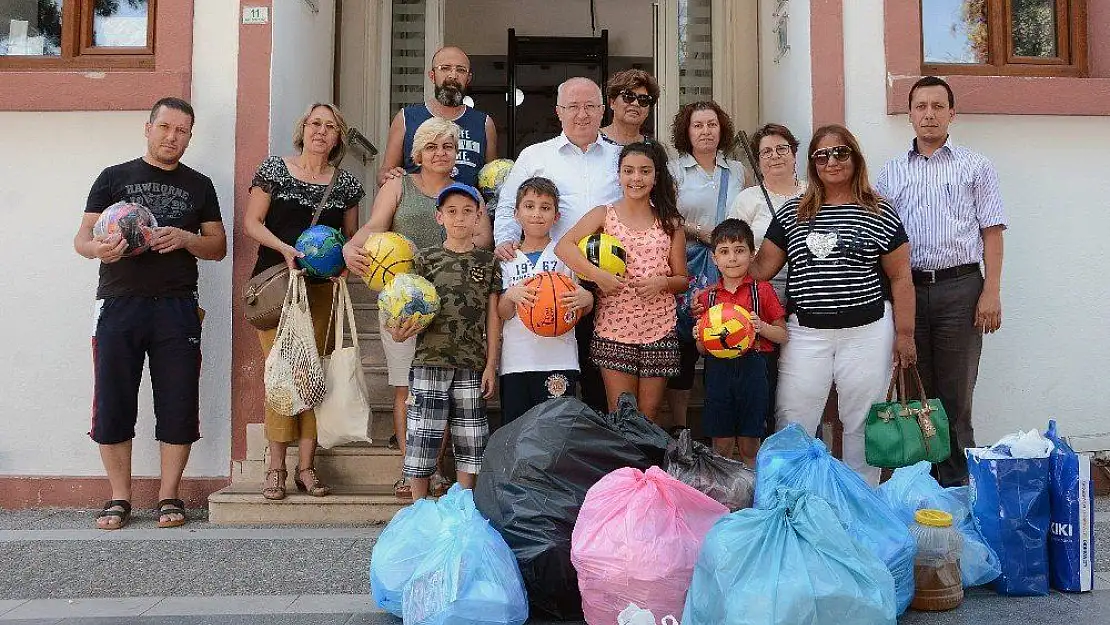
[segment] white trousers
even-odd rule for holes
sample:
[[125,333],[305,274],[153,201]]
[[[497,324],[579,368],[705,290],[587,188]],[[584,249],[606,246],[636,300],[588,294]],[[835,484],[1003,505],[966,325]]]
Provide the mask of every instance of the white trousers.
[[811,436],[816,434],[832,384],[836,385],[840,420],[843,425],[843,461],[873,486],[878,486],[880,470],[865,463],[864,425],[871,403],[883,400],[888,387],[893,364],[894,323],[889,302],[882,319],[867,325],[843,329],[815,329],[799,325],[795,314],[788,319],[788,341],[783,347],[780,359],[776,406],[776,428],[781,429],[793,423],[800,424]]

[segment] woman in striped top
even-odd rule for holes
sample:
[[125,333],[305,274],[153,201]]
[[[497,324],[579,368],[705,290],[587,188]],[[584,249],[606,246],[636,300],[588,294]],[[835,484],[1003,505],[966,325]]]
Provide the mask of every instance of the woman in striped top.
[[869,182],[865,160],[852,133],[840,125],[818,128],[809,146],[808,178],[810,183],[805,193],[777,210],[750,272],[758,280],[768,280],[789,262],[787,289],[789,342],[784,345],[780,363],[776,405],[777,428],[797,423],[814,435],[832,384],[836,384],[840,419],[844,427],[844,461],[874,486],[878,484],[879,470],[865,464],[864,423],[870,405],[884,396],[893,366],[909,367],[916,362],[914,335],[915,298],[909,263],[909,245],[904,228],[893,208],[875,193]]

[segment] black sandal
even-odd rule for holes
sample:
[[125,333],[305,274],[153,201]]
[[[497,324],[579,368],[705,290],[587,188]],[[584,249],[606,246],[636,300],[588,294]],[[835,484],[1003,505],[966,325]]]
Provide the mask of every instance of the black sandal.
[[[108,531],[121,529],[128,524],[131,514],[132,507],[129,501],[125,500],[109,500],[103,505],[102,510],[97,516],[96,520],[107,518],[119,518],[119,523],[114,526],[102,526],[97,522],[97,528]],[[122,508],[122,510],[113,510],[114,507]]]
[[[187,521],[185,506],[183,501],[179,499],[164,499],[158,502],[155,512],[159,516],[158,528],[167,528],[178,527],[185,524]],[[160,517],[176,514],[181,515],[182,519],[163,521]]]

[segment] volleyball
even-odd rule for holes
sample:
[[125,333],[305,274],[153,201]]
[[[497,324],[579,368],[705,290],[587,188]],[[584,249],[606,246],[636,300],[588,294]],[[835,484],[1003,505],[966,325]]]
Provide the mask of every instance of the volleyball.
[[394,232],[383,232],[370,235],[364,245],[364,249],[369,258],[369,270],[363,278],[369,288],[376,291],[383,291],[398,274],[408,273],[412,270],[415,247],[406,237]]
[[420,330],[425,329],[439,311],[440,301],[435,286],[421,276],[406,273],[398,275],[379,293],[378,300],[379,314],[383,316],[388,326],[397,327],[414,317]]
[[724,303],[713,306],[701,316],[694,329],[694,337],[711,356],[724,359],[738,358],[754,345],[756,336],[751,313],[742,307],[734,304]]
[[578,312],[567,309],[562,300],[563,295],[576,291],[577,287],[569,276],[556,272],[542,272],[527,280],[524,285],[538,290],[535,305],[529,306],[523,302],[517,306],[517,313],[523,324],[535,334],[545,337],[555,337],[564,334],[572,329],[579,319]]
[[501,188],[514,163],[512,159],[496,159],[484,165],[479,171],[477,181],[477,186],[487,202],[491,202],[498,197]]
[[623,276],[626,269],[626,252],[617,238],[605,233],[594,233],[580,240],[578,246],[590,263],[605,271],[617,276]]

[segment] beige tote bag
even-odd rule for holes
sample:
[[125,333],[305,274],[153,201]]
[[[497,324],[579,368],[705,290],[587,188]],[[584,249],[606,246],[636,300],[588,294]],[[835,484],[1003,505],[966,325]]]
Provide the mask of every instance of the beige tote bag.
[[[335,332],[334,351],[323,359],[327,390],[323,402],[315,409],[318,442],[321,447],[328,448],[354,442],[372,442],[368,433],[371,416],[367,390],[363,372],[354,312],[346,281],[340,279],[333,300],[333,309]],[[344,348],[344,316],[347,322],[347,333],[351,340],[351,345]]]
[[290,272],[286,297],[273,346],[265,362],[264,373],[265,395],[266,404],[277,413],[287,416],[296,416],[319,405],[325,394],[325,377],[315,340],[303,270]]

